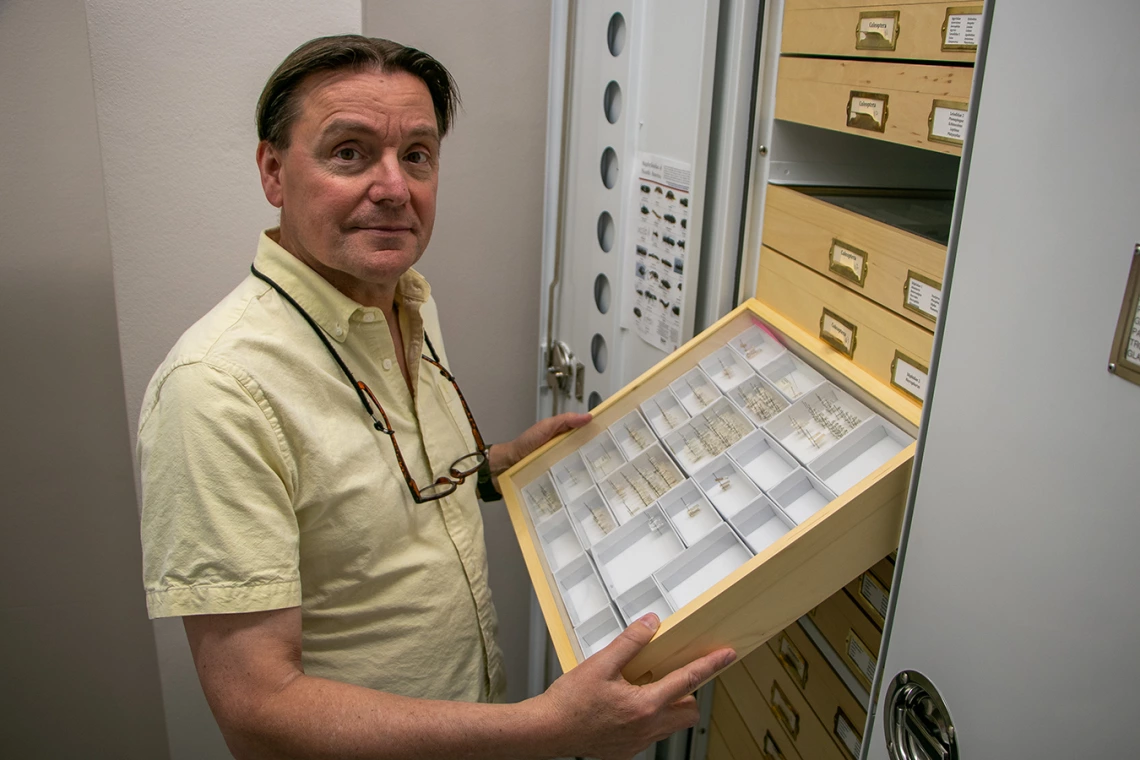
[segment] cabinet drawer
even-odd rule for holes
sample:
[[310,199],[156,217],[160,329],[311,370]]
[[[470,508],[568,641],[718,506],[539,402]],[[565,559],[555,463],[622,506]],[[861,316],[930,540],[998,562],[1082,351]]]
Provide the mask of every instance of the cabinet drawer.
[[[927,329],[934,328],[940,306],[943,276],[952,209],[952,197],[939,195],[913,199],[902,195],[814,188],[796,189],[769,184],[766,191],[763,237],[764,244]],[[933,239],[899,228],[904,225],[929,234]]]
[[767,645],[789,678],[799,690],[812,710],[830,733],[833,741],[856,759],[866,719],[866,706],[859,701],[844,684],[839,675],[799,625],[794,623],[770,641]]
[[802,328],[827,337],[829,349],[838,354],[847,356],[881,382],[891,385],[900,397],[918,405],[925,393],[926,375],[933,344],[933,334],[843,287],[773,250],[762,245],[756,296]]
[[798,756],[810,760],[841,760],[841,753],[828,738],[815,716],[810,710],[802,711],[803,706],[795,706],[803,698],[789,696],[771,679],[757,681],[744,664],[748,660],[758,657],[772,658],[767,648],[761,648],[719,678],[739,710],[754,737],[759,741],[767,732],[786,757]]
[[781,119],[960,156],[973,70],[969,67],[826,59],[799,58],[784,56],[779,61],[775,117]]
[[907,1],[891,4],[869,3],[864,0],[787,0],[785,4],[781,49],[784,54],[817,55],[973,63],[981,30],[982,4]]
[[880,648],[882,635],[846,592],[841,590],[826,600],[809,613],[809,617],[824,637],[832,646],[862,684],[869,690]]
[[881,631],[884,625],[894,568],[894,564],[889,558],[885,558],[847,585],[846,590]]
[[[721,646],[733,647],[742,658],[830,595],[897,545],[919,417],[918,407],[767,305],[751,299],[596,408],[590,424],[556,439],[514,466],[499,479],[506,505],[562,667],[567,671],[614,636],[629,619],[653,609],[664,619],[655,637],[623,671],[631,683],[647,682]],[[798,376],[805,390],[749,438],[681,482],[687,471],[666,477],[677,466],[649,441],[660,401],[679,418],[688,415],[679,401],[695,401],[685,388],[713,387],[705,367],[722,383],[730,365],[739,368],[754,389],[766,388],[773,400],[781,394],[774,387]],[[679,435],[702,422],[721,426],[720,440],[734,431],[742,435],[751,423],[734,403],[743,384],[709,402],[708,408],[690,423],[677,419],[678,432],[664,435],[667,446],[694,447],[701,439]],[[847,431],[835,417],[817,427],[805,410],[810,403],[839,410],[852,427]],[[645,457],[617,467],[623,453],[640,436]],[[605,508],[627,498],[636,495],[647,508]],[[769,481],[759,477],[767,468],[792,473]],[[664,492],[646,495],[655,476]],[[580,479],[567,503],[571,475]],[[790,419],[798,419],[803,434],[792,429]],[[803,453],[813,440],[819,453]],[[748,366],[763,359],[758,375]],[[825,382],[811,391],[813,377]]]
[[[712,719],[722,731],[727,749],[735,759],[754,758],[761,760],[800,760],[800,755],[780,731],[772,712],[766,709],[757,709],[755,697],[741,689],[739,683],[731,676],[726,679],[718,678],[712,694]],[[739,665],[735,665],[725,673],[743,672]],[[730,690],[730,682],[735,688]]]
[[854,745],[845,750],[834,737],[823,716],[818,715],[784,669],[771,650],[764,646],[742,661],[745,669],[769,705],[781,726],[801,755],[807,758],[844,758],[846,752],[853,748],[858,758],[858,746]]
[[707,748],[707,760],[735,760],[734,756],[729,750],[726,742],[719,728],[718,724],[714,721],[710,724],[709,731],[709,738]]

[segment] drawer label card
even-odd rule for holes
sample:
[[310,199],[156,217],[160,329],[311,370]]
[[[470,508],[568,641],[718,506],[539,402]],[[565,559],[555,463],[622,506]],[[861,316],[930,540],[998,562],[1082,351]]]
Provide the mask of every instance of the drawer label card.
[[856,347],[856,325],[838,316],[824,307],[820,320],[820,338],[837,350],[852,358]]
[[1133,249],[1132,262],[1127,278],[1107,370],[1121,379],[1140,385],[1140,242]]
[[919,403],[923,403],[925,398],[929,369],[915,360],[896,350],[891,366],[891,385],[911,397]]
[[847,126],[851,128],[880,132],[884,132],[888,115],[888,94],[882,94],[856,91],[852,90],[850,94],[847,106]]
[[896,49],[900,11],[872,11],[861,13],[856,31],[856,50],[887,50],[892,51]]
[[860,594],[875,611],[879,614],[880,618],[885,618],[888,609],[889,593],[875,577],[870,572],[866,572],[861,576],[860,589]]
[[866,681],[865,685],[869,686],[873,678],[876,665],[876,654],[872,653],[869,649],[853,631],[848,630],[846,650],[847,656],[856,668],[856,674],[860,676]]
[[982,5],[973,6],[951,7],[947,8],[946,16],[942,29],[943,38],[942,45],[942,51],[976,51],[980,39],[982,27]]
[[762,754],[765,760],[786,760],[784,755],[775,741],[772,737],[770,731],[766,730],[762,750]]
[[837,708],[835,717],[834,732],[839,739],[842,747],[848,751],[852,760],[856,760],[859,756],[861,751],[861,736],[841,708]]
[[776,650],[777,657],[790,676],[797,681],[801,688],[806,687],[808,676],[808,664],[798,649],[792,642],[786,633],[781,633]]
[[935,99],[932,103],[931,111],[928,117],[928,141],[937,142],[957,146],[963,145],[968,115],[968,103]]
[[800,725],[798,712],[789,703],[786,696],[774,680],[771,689],[771,708],[776,717],[783,725],[794,741],[798,736]]
[[908,276],[904,284],[905,308],[932,321],[936,321],[939,315],[942,293],[941,283],[908,269]]
[[837,275],[854,283],[860,287],[864,286],[868,265],[868,256],[866,252],[833,238],[829,254],[829,270]]

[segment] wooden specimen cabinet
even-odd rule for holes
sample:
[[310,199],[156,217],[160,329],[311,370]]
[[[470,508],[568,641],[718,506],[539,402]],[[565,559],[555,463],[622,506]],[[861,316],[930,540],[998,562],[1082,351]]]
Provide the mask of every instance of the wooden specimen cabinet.
[[875,373],[867,371],[818,333],[806,330],[755,298],[740,306],[595,409],[592,423],[547,444],[502,475],[500,485],[560,663],[566,671],[609,642],[627,623],[652,610],[664,621],[655,638],[624,670],[631,683],[648,682],[718,647],[732,647],[743,657],[840,589],[897,546],[921,407]]

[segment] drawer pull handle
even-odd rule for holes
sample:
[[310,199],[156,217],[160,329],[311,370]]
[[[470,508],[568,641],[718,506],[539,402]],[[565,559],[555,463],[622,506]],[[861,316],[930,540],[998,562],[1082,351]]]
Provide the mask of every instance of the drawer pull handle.
[[881,133],[885,132],[888,115],[888,107],[889,95],[851,90],[846,107],[846,124],[850,128],[872,131]]
[[774,680],[771,689],[771,709],[776,717],[784,727],[793,740],[797,739],[800,726],[799,714],[789,703],[786,696]]
[[799,650],[790,639],[786,633],[781,633],[776,650],[777,658],[791,677],[798,683],[801,688],[806,687],[808,679],[808,663]]
[[829,255],[829,270],[839,276],[863,288],[868,269],[868,254],[864,251],[841,241],[833,237]]
[[901,30],[899,22],[900,11],[877,11],[861,12],[856,30],[856,40],[855,49],[860,50],[876,50],[895,51],[897,44],[898,36]]
[[775,741],[772,737],[770,731],[766,730],[762,750],[762,754],[765,760],[787,760]]
[[857,326],[833,313],[828,308],[823,308],[820,320],[820,327],[819,338],[852,360],[856,348],[857,336]]

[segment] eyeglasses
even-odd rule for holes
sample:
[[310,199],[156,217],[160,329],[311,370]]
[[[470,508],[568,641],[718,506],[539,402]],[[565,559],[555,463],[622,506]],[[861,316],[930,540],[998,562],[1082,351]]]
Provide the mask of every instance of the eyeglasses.
[[[477,450],[458,458],[448,469],[448,475],[438,477],[434,482],[422,488],[418,486],[407,467],[393,429],[378,399],[363,381],[356,381],[356,386],[369,397],[383,420],[382,424],[366,405],[366,409],[372,418],[376,429],[389,437],[392,442],[398,464],[414,500],[419,503],[437,500],[451,494],[469,477],[477,473],[487,460],[487,450],[469,407],[453,375],[435,358],[422,355],[422,359],[432,365],[452,384],[460,401],[472,431]],[[425,332],[425,341],[434,356],[435,352]]]
[[421,489],[412,476],[403,457],[393,429],[379,401],[369,387],[362,381],[357,380],[310,315],[280,286],[251,265],[252,274],[267,283],[299,312],[327,348],[357,394],[375,429],[388,436],[392,443],[398,465],[415,502],[424,503],[438,500],[455,492],[465,479],[477,473],[488,460],[487,450],[470,409],[454,377],[441,363],[428,335],[424,332],[424,341],[432,356],[422,355],[422,359],[435,367],[453,386],[467,417],[477,449],[457,459],[448,469],[447,474],[438,477],[430,484]]

